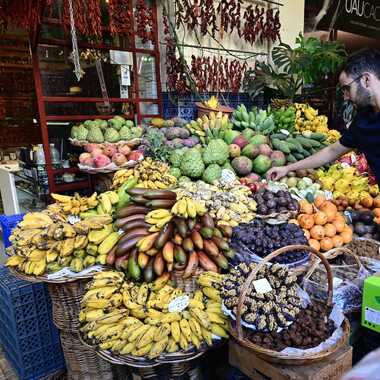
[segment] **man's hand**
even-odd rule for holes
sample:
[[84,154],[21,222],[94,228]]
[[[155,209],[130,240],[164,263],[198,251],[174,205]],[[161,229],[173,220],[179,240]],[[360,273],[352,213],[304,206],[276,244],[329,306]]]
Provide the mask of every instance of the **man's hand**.
[[288,171],[289,171],[287,167],[285,166],[281,167],[274,167],[269,170],[266,174],[267,181],[268,180],[276,181],[287,175]]

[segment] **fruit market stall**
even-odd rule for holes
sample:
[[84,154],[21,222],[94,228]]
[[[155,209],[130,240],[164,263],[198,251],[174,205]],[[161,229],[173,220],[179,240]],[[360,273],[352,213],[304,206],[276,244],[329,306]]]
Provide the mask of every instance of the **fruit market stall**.
[[[112,183],[106,191],[88,196],[51,194],[55,202],[41,212],[27,214],[12,232],[7,264],[13,274],[27,280],[47,282],[53,302],[53,319],[60,332],[68,373],[85,374],[101,371],[107,379],[117,365],[143,377],[179,375],[190,372],[209,350],[218,349],[230,338],[232,352],[237,344],[267,362],[278,362],[288,366],[302,365],[313,371],[314,362],[328,363],[331,358],[348,351],[349,316],[360,308],[363,280],[376,270],[378,263],[378,186],[372,184],[367,174],[351,164],[336,163],[327,168],[290,173],[279,182],[266,181],[265,174],[270,168],[307,157],[335,141],[339,134],[325,128],[327,121],[308,105],[295,104],[285,109],[248,110],[241,105],[229,116],[216,109],[190,122],[177,118],[166,120],[155,118],[139,129],[120,116],[106,122],[89,120],[72,128],[72,142],[83,147],[82,164],[102,168],[101,162],[128,163],[135,151],[137,157],[132,167],[120,165],[114,173]],[[129,142],[139,139],[136,146]]]

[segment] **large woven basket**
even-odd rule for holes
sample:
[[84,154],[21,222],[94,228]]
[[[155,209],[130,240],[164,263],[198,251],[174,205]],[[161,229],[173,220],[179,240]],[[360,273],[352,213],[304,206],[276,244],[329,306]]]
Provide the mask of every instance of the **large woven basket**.
[[290,354],[280,352],[264,348],[254,343],[245,337],[241,323],[241,312],[244,301],[253,280],[260,269],[275,257],[288,251],[297,250],[307,250],[318,257],[322,262],[326,269],[328,285],[327,298],[327,305],[332,306],[333,277],[331,268],[326,258],[322,254],[311,247],[303,245],[290,245],[292,246],[283,247],[273,252],[261,261],[250,274],[243,285],[240,293],[236,315],[236,325],[230,324],[230,332],[234,339],[241,345],[249,349],[257,355],[269,362],[277,363],[287,365],[297,365],[310,364],[326,358],[335,352],[347,343],[350,330],[349,323],[346,318],[343,322],[342,326],[344,333],[341,339],[335,344],[321,352],[316,353]]
[[53,309],[53,321],[58,329],[66,331],[77,332],[80,326],[79,319],[80,305],[82,297],[85,291],[85,287],[89,280],[87,279],[83,279],[72,282],[61,284],[56,284],[48,283],[48,289],[51,297]]
[[94,379],[109,380],[113,380],[114,377],[110,363],[100,358],[99,357],[94,350],[88,348],[82,345],[78,333],[67,331],[61,331],[61,344],[65,359],[68,377],[71,380],[90,380]]

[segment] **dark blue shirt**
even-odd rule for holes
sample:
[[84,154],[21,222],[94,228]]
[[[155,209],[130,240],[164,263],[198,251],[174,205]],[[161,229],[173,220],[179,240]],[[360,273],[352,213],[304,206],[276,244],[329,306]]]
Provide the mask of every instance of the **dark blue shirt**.
[[367,109],[360,110],[348,129],[343,132],[340,142],[345,147],[356,149],[364,153],[369,165],[374,173],[378,184],[380,185],[380,113],[375,113],[372,109],[366,108]]

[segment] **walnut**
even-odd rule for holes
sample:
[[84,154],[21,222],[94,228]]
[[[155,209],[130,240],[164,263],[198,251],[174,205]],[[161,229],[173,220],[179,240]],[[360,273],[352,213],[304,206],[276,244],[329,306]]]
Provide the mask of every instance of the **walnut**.
[[285,317],[282,313],[278,313],[276,316],[278,324],[281,327],[285,327],[287,325],[287,321]]
[[271,312],[274,306],[274,303],[273,302],[269,302],[265,304],[264,304],[262,308],[262,312],[268,314]]
[[270,268],[271,268],[271,272],[274,274],[278,273],[282,268],[282,266],[280,264],[276,263],[277,264],[273,264]]
[[263,331],[267,326],[266,316],[264,315],[262,315],[258,317],[257,327],[259,331]]
[[268,328],[270,331],[274,331],[278,329],[277,328],[278,326],[274,316],[273,315],[269,315],[267,318],[267,322]]
[[264,293],[256,293],[255,295],[257,299],[261,300],[265,300],[265,296]]
[[297,280],[298,279],[294,276],[289,276],[285,278],[284,282],[286,285],[290,285],[296,282]]
[[253,313],[248,313],[245,317],[245,321],[249,323],[253,323],[255,322],[257,318],[257,314]]

